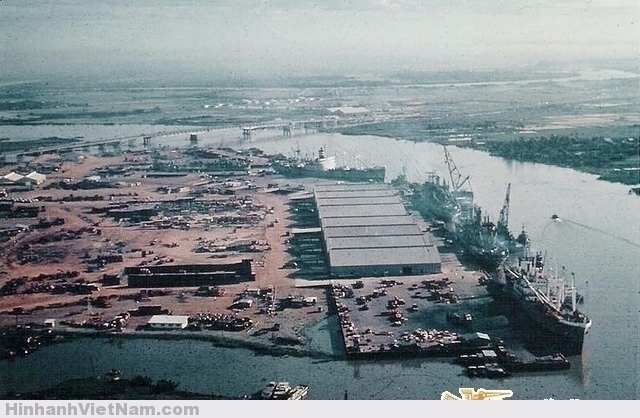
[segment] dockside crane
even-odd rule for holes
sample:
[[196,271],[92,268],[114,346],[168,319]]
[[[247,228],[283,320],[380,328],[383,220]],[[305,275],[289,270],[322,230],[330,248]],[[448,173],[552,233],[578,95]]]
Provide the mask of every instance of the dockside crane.
[[511,184],[509,182],[507,186],[506,194],[503,206],[500,212],[498,223],[498,228],[502,228],[506,231],[508,231],[509,206],[510,204],[510,188]]
[[464,184],[468,185],[469,189],[471,189],[470,180],[470,175],[466,176],[461,182],[462,176],[447,149],[445,145],[444,149],[445,155],[445,161],[447,165],[451,181],[451,185],[453,193],[458,193],[462,188]]
[[[469,174],[463,179],[461,174],[446,147],[444,145],[445,159],[449,172],[451,183],[451,196],[460,209],[462,216],[468,219],[473,219],[479,216],[475,212],[473,192],[471,187]],[[467,189],[462,189],[465,184],[467,185]]]

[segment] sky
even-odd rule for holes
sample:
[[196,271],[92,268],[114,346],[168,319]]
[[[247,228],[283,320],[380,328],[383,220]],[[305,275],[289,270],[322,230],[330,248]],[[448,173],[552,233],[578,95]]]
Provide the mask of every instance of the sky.
[[166,0],[143,1],[123,0],[84,1],[80,0],[0,0],[0,78],[70,75],[105,76],[132,75],[142,77],[166,73],[241,76],[363,75],[399,71],[425,71],[517,68],[544,62],[638,58],[640,4],[635,0],[336,0],[313,1],[297,0]]

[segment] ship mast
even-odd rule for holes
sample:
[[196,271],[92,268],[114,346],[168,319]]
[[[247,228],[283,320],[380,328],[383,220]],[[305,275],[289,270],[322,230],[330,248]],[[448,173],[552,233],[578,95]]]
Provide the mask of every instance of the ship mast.
[[574,272],[571,272],[571,296],[572,308],[572,312],[576,312],[576,299],[575,280],[575,276]]

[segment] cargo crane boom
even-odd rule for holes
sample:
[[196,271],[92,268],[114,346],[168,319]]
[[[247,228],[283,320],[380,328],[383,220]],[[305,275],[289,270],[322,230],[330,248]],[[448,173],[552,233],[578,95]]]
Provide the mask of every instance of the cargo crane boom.
[[508,230],[509,207],[510,201],[510,188],[511,184],[509,182],[507,189],[505,198],[504,203],[499,216],[498,225],[506,230]]
[[[447,165],[451,181],[451,188],[450,195],[455,204],[459,208],[460,216],[460,220],[473,220],[478,216],[476,212],[473,193],[470,182],[470,176],[467,176],[463,179],[457,167],[447,149],[445,145],[444,149],[445,155],[445,161]],[[463,187],[466,184],[467,186],[464,190]]]
[[462,176],[453,160],[450,155],[446,147],[444,147],[445,157],[445,161],[447,165],[450,176],[451,181],[451,185],[453,189],[452,192],[459,192],[462,186],[466,183],[470,189],[470,175],[466,176],[461,182]]

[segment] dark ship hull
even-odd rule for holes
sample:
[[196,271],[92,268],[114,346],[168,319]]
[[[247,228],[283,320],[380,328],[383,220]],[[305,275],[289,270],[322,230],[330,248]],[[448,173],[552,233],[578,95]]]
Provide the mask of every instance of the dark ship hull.
[[582,352],[585,336],[591,325],[591,321],[583,314],[566,306],[559,308],[553,306],[529,281],[524,272],[505,268],[503,282],[495,277],[487,283],[487,290],[496,300],[513,308],[518,315],[521,323],[532,338],[546,343],[554,343],[564,355],[577,355]]
[[330,169],[322,169],[322,167],[308,166],[282,165],[272,165],[276,173],[291,178],[317,178],[351,182],[372,182],[381,183],[385,181],[386,169],[384,166],[378,166],[367,168],[351,168],[341,167]]
[[314,159],[293,159],[281,158],[277,155],[272,161],[272,168],[278,174],[291,178],[317,178],[351,182],[371,182],[382,183],[385,181],[386,167],[382,166],[367,167],[363,168],[337,167],[335,157],[326,157],[324,148],[320,148],[318,152],[318,158]]
[[504,250],[496,247],[479,247],[474,245],[470,245],[467,241],[462,240],[463,250],[462,258],[467,258],[483,270],[489,272],[495,271],[505,259],[507,255]]

